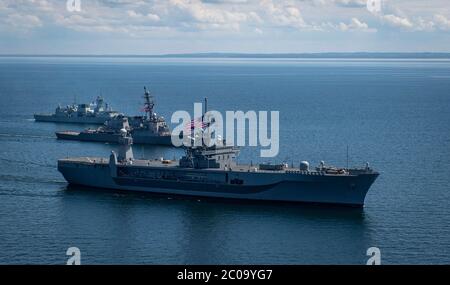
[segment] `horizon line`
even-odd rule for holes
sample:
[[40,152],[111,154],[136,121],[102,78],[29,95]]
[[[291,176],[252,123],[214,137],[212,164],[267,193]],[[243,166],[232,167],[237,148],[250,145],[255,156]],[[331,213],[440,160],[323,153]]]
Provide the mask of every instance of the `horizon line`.
[[311,52],[297,53],[293,52],[285,53],[264,53],[218,52],[203,52],[199,53],[183,53],[161,54],[0,54],[0,57],[106,57],[155,58],[193,58],[197,57],[204,58],[282,58],[382,58],[392,59],[395,58],[450,58],[450,52]]

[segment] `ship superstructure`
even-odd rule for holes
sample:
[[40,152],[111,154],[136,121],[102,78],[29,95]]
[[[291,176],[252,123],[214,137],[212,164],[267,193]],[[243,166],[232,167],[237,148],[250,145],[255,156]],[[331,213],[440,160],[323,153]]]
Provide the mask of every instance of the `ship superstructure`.
[[84,103],[82,104],[71,104],[64,107],[60,105],[56,108],[54,114],[34,114],[35,121],[42,122],[71,123],[90,124],[104,124],[108,120],[112,119],[121,114],[116,111],[113,111],[109,105],[104,100],[102,96],[98,96],[95,101],[89,104]]

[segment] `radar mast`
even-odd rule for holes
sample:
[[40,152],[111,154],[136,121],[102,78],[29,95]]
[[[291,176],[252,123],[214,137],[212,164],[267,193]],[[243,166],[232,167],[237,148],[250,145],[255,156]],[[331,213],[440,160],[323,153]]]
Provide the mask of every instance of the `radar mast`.
[[144,107],[144,111],[148,120],[152,119],[154,116],[154,114],[153,109],[155,104],[153,98],[152,94],[151,96],[150,94],[146,87],[144,85],[144,101],[145,99]]

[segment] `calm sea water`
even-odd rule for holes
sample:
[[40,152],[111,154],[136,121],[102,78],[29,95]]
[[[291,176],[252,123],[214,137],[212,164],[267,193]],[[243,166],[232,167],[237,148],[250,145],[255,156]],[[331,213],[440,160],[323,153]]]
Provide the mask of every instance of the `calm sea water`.
[[[79,246],[84,264],[216,264],[285,264],[365,264],[367,247],[380,247],[382,264],[450,263],[450,61],[378,60],[270,60],[70,58],[0,58],[0,263],[65,264],[67,247]],[[220,202],[207,200],[122,193],[69,188],[56,168],[56,159],[68,156],[106,156],[116,147],[106,144],[56,141],[54,131],[81,128],[85,126],[37,123],[32,120],[32,113],[52,111],[58,103],[89,102],[98,94],[103,94],[113,107],[128,114],[139,114],[144,84],[156,95],[158,113],[169,119],[174,110],[192,110],[193,104],[208,96],[211,110],[280,110],[280,152],[276,161],[309,161],[315,166],[321,159],[332,164],[345,165],[347,144],[350,150],[350,165],[362,165],[367,161],[382,174],[367,195],[365,208],[359,210],[335,207]],[[180,156],[180,151],[162,147],[135,147],[135,155],[152,158]],[[240,161],[259,161],[257,147],[242,150]]]

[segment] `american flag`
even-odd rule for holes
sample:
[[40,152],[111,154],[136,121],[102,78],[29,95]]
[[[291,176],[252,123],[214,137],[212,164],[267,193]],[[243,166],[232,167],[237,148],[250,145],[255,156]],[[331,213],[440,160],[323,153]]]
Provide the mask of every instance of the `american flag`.
[[150,106],[147,104],[145,104],[143,108],[140,110],[143,112],[149,112],[150,110]]
[[185,125],[185,130],[186,132],[190,132],[196,128],[199,128],[204,129],[209,126],[208,125],[208,124],[204,122],[203,121],[202,117],[201,117],[191,120],[191,122]]

